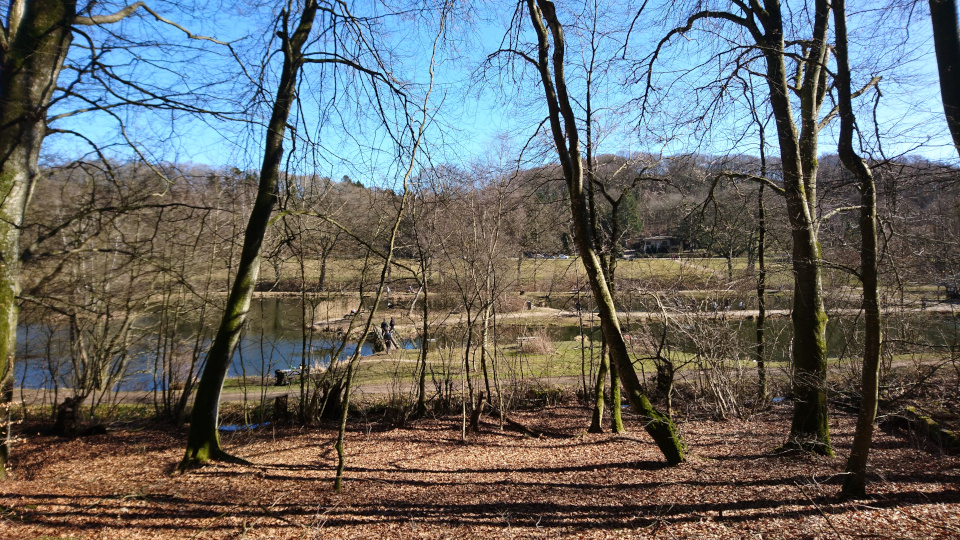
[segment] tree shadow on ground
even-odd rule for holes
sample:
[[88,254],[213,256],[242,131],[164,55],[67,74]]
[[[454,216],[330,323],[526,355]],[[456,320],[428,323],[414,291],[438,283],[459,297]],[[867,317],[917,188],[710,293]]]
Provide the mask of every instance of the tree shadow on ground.
[[[645,504],[628,500],[615,504],[531,503],[504,501],[471,504],[451,502],[418,503],[386,498],[375,503],[319,505],[300,502],[266,504],[249,502],[227,502],[220,498],[184,497],[167,494],[142,494],[135,496],[68,496],[52,493],[32,495],[39,508],[15,507],[2,508],[5,519],[55,528],[67,525],[78,531],[98,530],[106,526],[135,527],[143,532],[236,530],[238,521],[246,523],[259,519],[275,520],[277,528],[345,527],[359,524],[404,525],[518,527],[533,527],[540,530],[616,530],[646,528],[662,522],[691,523],[709,520],[733,524],[771,519],[794,519],[843,513],[847,508],[822,508],[838,499],[824,496],[815,500],[792,498],[743,500],[732,503]],[[869,502],[872,509],[903,508],[917,504],[955,504],[960,502],[960,490],[947,490],[937,493],[903,492]]]

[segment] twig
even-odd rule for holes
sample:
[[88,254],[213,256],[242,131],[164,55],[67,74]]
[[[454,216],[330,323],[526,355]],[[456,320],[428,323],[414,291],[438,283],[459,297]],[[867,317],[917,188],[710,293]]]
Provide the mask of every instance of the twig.
[[832,530],[834,531],[838,538],[843,539],[844,537],[837,529],[833,524],[827,515],[817,503],[805,492],[800,484],[795,481],[794,483],[807,500],[814,506],[825,520]]
[[307,529],[308,528],[304,525],[296,522],[277,514],[267,507],[262,504],[258,504],[259,508],[265,513],[271,517],[286,523],[297,526],[303,529]]

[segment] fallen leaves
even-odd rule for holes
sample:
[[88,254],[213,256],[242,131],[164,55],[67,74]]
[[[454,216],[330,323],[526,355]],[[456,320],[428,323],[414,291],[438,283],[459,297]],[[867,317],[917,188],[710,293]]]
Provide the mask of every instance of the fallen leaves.
[[456,538],[570,537],[585,538],[661,537],[668,538],[948,538],[960,536],[960,460],[919,450],[910,443],[879,431],[871,459],[870,500],[850,501],[839,498],[839,477],[852,435],[854,419],[842,416],[833,434],[839,457],[763,455],[781,442],[789,421],[783,409],[745,420],[688,422],[681,425],[693,451],[689,463],[666,468],[654,445],[634,423],[630,437],[582,433],[590,421],[588,411],[575,407],[557,407],[515,415],[531,427],[568,434],[567,438],[528,438],[519,433],[492,429],[461,444],[458,417],[421,421],[406,429],[350,432],[347,443],[348,465],[344,493],[332,493],[335,461],[329,429],[235,433],[225,440],[230,451],[255,463],[251,466],[217,464],[180,476],[169,476],[182,453],[182,433],[164,431],[115,432],[74,440],[30,435],[16,450],[14,480],[0,485],[0,538],[68,535],[89,538]]

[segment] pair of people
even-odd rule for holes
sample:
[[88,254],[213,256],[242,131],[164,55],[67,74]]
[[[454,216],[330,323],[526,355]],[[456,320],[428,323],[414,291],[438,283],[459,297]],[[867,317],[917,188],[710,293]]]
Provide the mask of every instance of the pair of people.
[[390,318],[389,326],[385,318],[381,324],[381,330],[385,345],[386,351],[389,353],[393,344],[392,339],[392,335],[395,329],[395,322],[393,317]]
[[388,325],[387,321],[384,319],[380,325],[382,333],[385,334],[389,331],[389,332],[393,332],[395,329],[395,322],[392,316]]

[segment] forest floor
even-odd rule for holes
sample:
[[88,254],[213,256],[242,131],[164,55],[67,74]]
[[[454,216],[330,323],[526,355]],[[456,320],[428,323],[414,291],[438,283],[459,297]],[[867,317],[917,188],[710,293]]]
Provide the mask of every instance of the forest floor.
[[461,441],[460,415],[419,420],[401,428],[353,422],[346,442],[347,464],[343,493],[333,492],[336,458],[334,429],[266,429],[222,434],[224,447],[252,465],[217,464],[172,476],[183,451],[184,431],[147,427],[73,439],[38,435],[36,426],[24,425],[13,449],[12,480],[0,484],[0,538],[484,538],[571,537],[594,538],[960,538],[960,457],[942,455],[937,449],[900,434],[877,430],[872,452],[867,500],[847,500],[839,497],[839,483],[852,438],[855,418],[840,412],[830,422],[837,457],[767,454],[782,442],[790,421],[790,407],[784,404],[746,419],[723,421],[691,420],[679,424],[691,448],[688,463],[666,468],[657,449],[633,417],[626,418],[628,435],[588,434],[589,410],[572,404],[513,414],[513,419],[545,435],[534,437],[519,431],[500,431],[495,417],[484,418],[483,432]]

